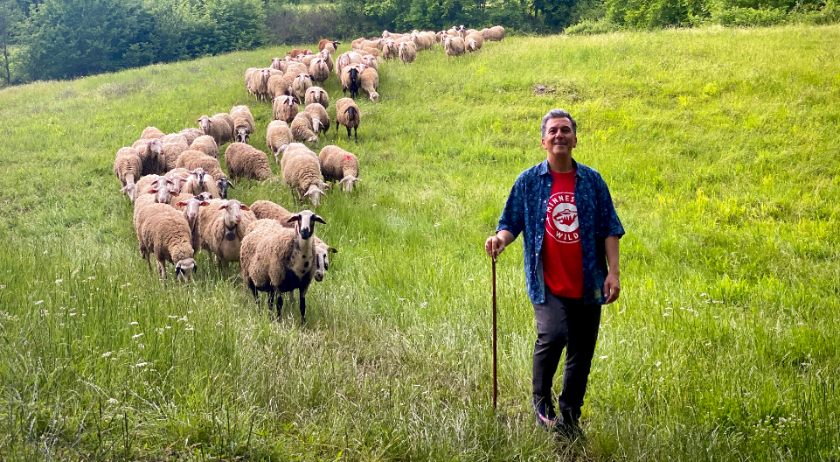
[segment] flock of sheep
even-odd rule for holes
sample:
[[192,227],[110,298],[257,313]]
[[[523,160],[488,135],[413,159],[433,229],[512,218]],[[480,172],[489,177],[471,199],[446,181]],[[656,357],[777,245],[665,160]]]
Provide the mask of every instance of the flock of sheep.
[[[228,197],[228,189],[235,187],[229,178],[266,180],[272,176],[267,154],[248,144],[256,126],[249,107],[239,104],[228,112],[198,118],[199,129],[189,128],[169,135],[154,127],[147,127],[133,146],[120,148],[114,161],[114,173],[122,184],[122,191],[134,204],[133,222],[141,254],[151,270],[150,256],[154,254],[160,278],[167,279],[166,262],[175,265],[176,279],[189,281],[197,269],[194,257],[199,248],[208,252],[227,276],[229,262],[239,262],[242,279],[259,306],[259,292],[267,292],[269,308],[274,307],[279,317],[283,293],[298,289],[301,321],[305,323],[305,295],[312,280],[322,281],[334,249],[315,236],[315,222],[326,224],[324,219],[308,209],[296,214],[268,200],[259,200],[248,206]],[[353,100],[361,89],[377,102],[379,60],[398,59],[407,64],[414,61],[417,51],[429,49],[441,42],[449,57],[480,49],[484,40],[502,40],[505,30],[499,26],[480,31],[466,30],[462,26],[438,33],[415,31],[407,35],[384,32],[382,38],[353,40],[352,50],[332,60],[339,42],[321,40],[318,53],[293,49],[285,59],[273,58],[269,68],[249,68],[245,75],[246,89],[259,101],[271,101],[274,118],[266,130],[266,144],[281,167],[282,179],[302,202],[307,199],[317,208],[329,182],[337,182],[346,193],[352,192],[360,174],[358,157],[334,145],[326,146],[317,154],[303,143],[319,144],[319,135],[330,129],[329,94],[313,83],[324,83],[334,69],[344,92],[350,91],[352,97],[336,101],[336,131],[341,124],[347,128],[348,137],[358,128],[362,115]],[[227,173],[220,166],[220,146],[230,142],[222,157]]]

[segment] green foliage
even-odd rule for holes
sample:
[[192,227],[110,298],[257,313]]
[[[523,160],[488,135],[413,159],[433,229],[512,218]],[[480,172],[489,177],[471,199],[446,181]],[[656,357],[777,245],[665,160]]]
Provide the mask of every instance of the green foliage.
[[715,10],[712,15],[712,22],[718,24],[729,26],[767,26],[781,24],[787,22],[789,18],[787,13],[783,10],[778,8],[766,8],[758,9],[732,6],[728,8]]
[[613,32],[620,29],[617,25],[606,19],[596,21],[590,20],[586,20],[565,29],[563,33],[570,35],[584,35],[603,34]]
[[689,26],[697,23],[699,19],[707,16],[707,9],[706,0],[605,0],[607,15],[612,22],[634,28],[648,29],[661,28],[671,26]]
[[143,60],[142,51],[133,45],[143,48],[149,44],[154,28],[152,16],[137,3],[120,0],[45,0],[31,17],[36,31],[28,45],[27,70],[32,79],[69,78],[96,73],[118,70]]
[[25,17],[17,3],[11,0],[0,0],[0,53],[2,53],[2,73],[7,85],[12,83],[11,62],[13,58],[12,46],[16,44],[21,36],[25,26]]

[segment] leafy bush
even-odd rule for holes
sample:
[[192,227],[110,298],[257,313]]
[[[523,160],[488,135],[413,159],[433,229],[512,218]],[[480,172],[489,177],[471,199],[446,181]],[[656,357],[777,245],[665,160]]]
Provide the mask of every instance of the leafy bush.
[[603,19],[598,21],[589,20],[585,20],[573,26],[566,28],[564,32],[569,35],[589,35],[610,33],[621,29],[615,24],[607,19]]
[[767,26],[788,23],[788,16],[786,12],[777,8],[757,9],[753,8],[731,7],[730,8],[718,10],[713,13],[711,18],[713,23],[729,26]]

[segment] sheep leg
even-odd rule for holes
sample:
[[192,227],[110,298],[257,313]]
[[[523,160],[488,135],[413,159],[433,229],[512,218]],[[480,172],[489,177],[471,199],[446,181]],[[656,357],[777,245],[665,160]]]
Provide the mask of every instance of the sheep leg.
[[277,314],[278,320],[280,319],[282,306],[283,305],[282,294],[278,289],[273,290],[275,291],[269,292],[274,295],[275,299],[275,307]]
[[157,260],[157,268],[159,272],[160,278],[164,280],[166,279],[166,270],[164,264],[164,263],[159,260]]
[[254,297],[254,301],[258,309],[260,307],[260,303],[259,294],[256,287],[253,282],[252,280],[248,279],[247,284],[252,293],[253,297]]
[[[357,136],[357,127],[355,127],[353,128],[354,134],[354,138],[357,142],[358,139]],[[348,137],[349,139],[349,135],[348,133]]]
[[349,126],[345,127],[347,128],[347,132],[348,140],[351,136],[351,127]]
[[306,308],[305,303],[306,288],[302,288],[304,289],[299,289],[299,307],[301,315],[301,326],[304,326],[306,324],[305,315]]

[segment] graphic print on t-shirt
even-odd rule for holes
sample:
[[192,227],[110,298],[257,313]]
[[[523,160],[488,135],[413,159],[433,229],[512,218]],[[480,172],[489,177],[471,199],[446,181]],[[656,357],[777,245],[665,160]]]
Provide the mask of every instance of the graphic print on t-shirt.
[[555,193],[550,197],[547,208],[548,214],[551,218],[547,224],[547,230],[552,237],[559,243],[575,243],[580,241],[578,214],[574,194],[572,193]]

